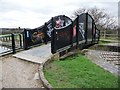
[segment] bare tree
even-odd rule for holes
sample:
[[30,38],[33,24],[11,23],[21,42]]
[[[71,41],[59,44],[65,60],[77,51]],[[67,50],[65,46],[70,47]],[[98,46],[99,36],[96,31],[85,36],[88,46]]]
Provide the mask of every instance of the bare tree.
[[79,14],[88,12],[93,18],[96,25],[98,29],[104,32],[104,39],[106,35],[106,31],[111,28],[114,27],[116,22],[115,21],[113,18],[114,17],[112,17],[106,13],[104,9],[100,9],[96,7],[93,8],[89,8],[89,9],[82,8],[75,11],[74,13],[75,17],[77,15],[81,15]]

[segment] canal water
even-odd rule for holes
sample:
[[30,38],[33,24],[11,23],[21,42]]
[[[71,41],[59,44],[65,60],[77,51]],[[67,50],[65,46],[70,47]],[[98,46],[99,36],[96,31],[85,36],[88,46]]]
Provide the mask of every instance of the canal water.
[[6,52],[10,50],[11,49],[1,46],[0,47],[0,54]]

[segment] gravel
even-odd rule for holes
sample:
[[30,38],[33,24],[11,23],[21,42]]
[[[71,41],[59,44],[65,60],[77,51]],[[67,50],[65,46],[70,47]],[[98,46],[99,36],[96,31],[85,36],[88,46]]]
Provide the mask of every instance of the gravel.
[[2,70],[0,70],[0,75],[2,72],[2,83],[1,82],[1,77],[0,80],[0,89],[1,87],[1,83],[2,85],[2,88],[39,88],[43,87],[43,86],[40,80],[37,75],[38,71],[38,66],[40,65],[26,61],[16,58],[15,58],[11,56],[6,56],[8,57],[2,57],[2,60],[0,60],[1,61],[3,61],[0,64],[0,69],[2,66]]

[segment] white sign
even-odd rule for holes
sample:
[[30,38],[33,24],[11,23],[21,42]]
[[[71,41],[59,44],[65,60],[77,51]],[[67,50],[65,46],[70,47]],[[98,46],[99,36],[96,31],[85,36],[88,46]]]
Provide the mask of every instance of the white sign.
[[53,23],[49,23],[47,26],[48,29],[47,34],[50,38],[51,36],[51,32],[53,31],[52,24]]
[[27,30],[27,37],[29,37],[29,32]]
[[85,37],[84,36],[85,32],[84,27],[84,23],[79,23],[79,30],[84,40]]

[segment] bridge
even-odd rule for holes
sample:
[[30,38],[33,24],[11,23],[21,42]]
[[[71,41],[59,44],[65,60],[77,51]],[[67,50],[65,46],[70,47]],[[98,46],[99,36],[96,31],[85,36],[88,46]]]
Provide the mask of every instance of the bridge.
[[13,56],[24,60],[31,61],[32,62],[41,64],[45,62],[52,56],[51,49],[51,43],[48,43],[48,44],[37,47],[32,48],[28,50],[19,52],[13,55]]
[[[61,56],[71,51],[76,49],[80,49],[87,48],[87,46],[88,46],[98,43],[100,35],[100,30],[97,29],[93,18],[87,13],[82,13],[81,15],[77,16],[78,17],[74,20],[73,20],[68,17],[64,15],[61,15],[53,17],[47,22],[43,25],[37,28],[31,29],[24,29],[22,33],[17,34],[13,34],[2,37],[0,37],[0,39],[3,43],[4,46],[7,46],[11,48],[13,53],[14,54],[15,54],[17,49],[22,49],[27,51],[23,51],[23,55],[22,53],[17,54],[16,57],[22,58],[28,60],[32,59],[30,58],[35,58],[35,62],[40,63],[39,60],[40,57],[42,58],[47,57],[50,55],[50,53],[54,54],[58,52],[60,52],[60,56]],[[42,48],[27,50],[34,47],[37,46],[43,45],[44,44],[47,44],[47,45],[42,46],[44,47]],[[42,56],[40,56],[39,57],[38,53],[41,53],[42,51]],[[45,54],[48,53],[48,56],[43,56],[45,55],[43,54],[47,55]],[[52,42],[50,43],[48,42]],[[35,49],[35,53],[34,51]],[[37,53],[36,51],[37,49]],[[27,55],[27,59],[26,57]],[[82,19],[83,18],[85,19]]]

